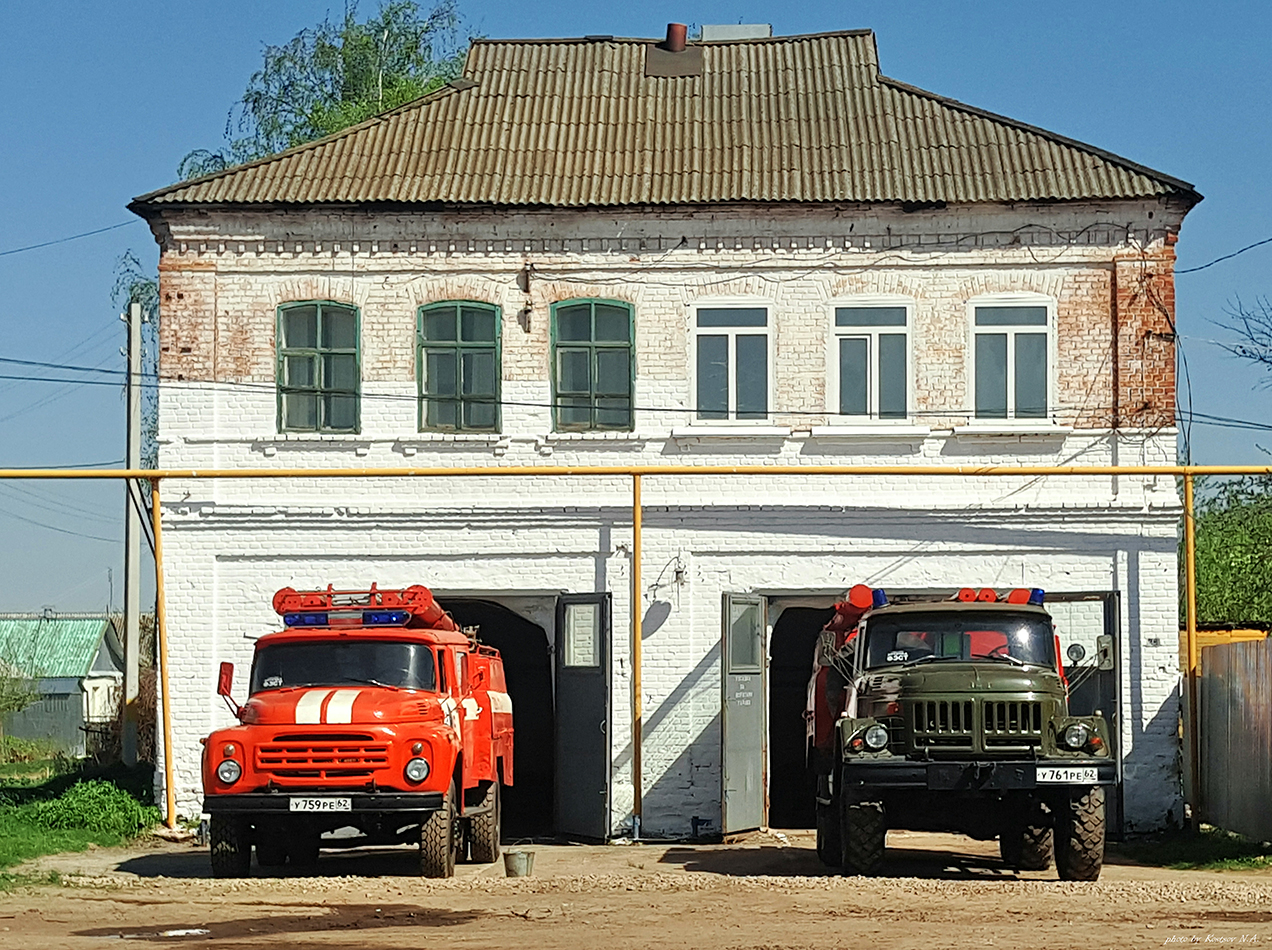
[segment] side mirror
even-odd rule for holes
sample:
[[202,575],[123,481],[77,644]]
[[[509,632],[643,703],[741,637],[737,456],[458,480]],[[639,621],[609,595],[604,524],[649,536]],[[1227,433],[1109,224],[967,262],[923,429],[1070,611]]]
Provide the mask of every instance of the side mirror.
[[1073,664],[1078,664],[1086,657],[1086,649],[1079,643],[1071,643],[1067,649],[1066,654],[1069,661]]
[[232,686],[234,666],[229,662],[222,662],[220,665],[217,686],[217,694],[223,697],[230,697],[232,690]]
[[487,671],[483,668],[476,669],[471,678],[471,682],[470,689],[475,690],[485,688],[487,681]]

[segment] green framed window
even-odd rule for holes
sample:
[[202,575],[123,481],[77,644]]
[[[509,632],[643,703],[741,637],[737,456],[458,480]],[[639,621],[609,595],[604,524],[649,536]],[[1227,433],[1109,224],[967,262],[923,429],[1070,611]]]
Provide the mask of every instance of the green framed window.
[[281,432],[358,432],[360,420],[360,388],[359,311],[351,305],[325,301],[307,301],[284,304],[277,309],[277,333],[278,424]]
[[552,370],[554,422],[556,430],[632,430],[634,423],[632,395],[634,384],[633,310],[628,304],[608,300],[577,299],[557,303],[552,306]]
[[419,390],[419,426],[421,430],[462,431],[498,431],[500,426],[500,341],[501,317],[499,308],[488,304],[462,301],[446,301],[421,307],[418,312],[417,349],[417,371]]

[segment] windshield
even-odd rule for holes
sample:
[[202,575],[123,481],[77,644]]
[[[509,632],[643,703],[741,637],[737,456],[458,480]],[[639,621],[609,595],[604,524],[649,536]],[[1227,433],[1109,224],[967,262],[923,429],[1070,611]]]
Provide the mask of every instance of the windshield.
[[399,641],[339,639],[284,643],[262,646],[257,650],[251,672],[251,693],[278,688],[306,686],[379,685],[426,690],[435,690],[435,669],[433,653],[426,645]]
[[927,660],[998,660],[1054,667],[1054,640],[1050,618],[1032,614],[1019,614],[1002,611],[971,612],[935,611],[930,613],[907,613],[869,619],[865,624],[865,668]]

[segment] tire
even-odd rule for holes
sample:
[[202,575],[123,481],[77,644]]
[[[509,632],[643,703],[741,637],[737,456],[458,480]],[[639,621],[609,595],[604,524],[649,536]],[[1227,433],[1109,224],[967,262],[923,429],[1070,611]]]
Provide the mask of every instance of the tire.
[[453,878],[459,838],[455,804],[455,785],[453,779],[440,809],[430,814],[420,827],[420,872],[422,876],[432,878]]
[[469,820],[468,827],[468,835],[471,858],[474,863],[488,864],[496,862],[500,855],[501,821],[501,784],[496,778],[490,785],[483,800],[477,807],[484,809]]
[[274,868],[281,867],[286,863],[288,852],[286,838],[276,830],[272,831],[257,830],[256,846],[257,863],[262,868]]
[[251,844],[249,825],[245,819],[215,814],[210,817],[209,828],[212,875],[217,878],[240,878],[250,876]]
[[883,860],[886,836],[886,822],[882,803],[877,801],[852,801],[841,793],[841,866],[845,874],[864,875],[875,875]]
[[289,861],[293,868],[302,868],[311,869],[317,865],[319,856],[320,842],[320,834],[312,831],[296,833],[286,847]]
[[1055,824],[1055,853],[1057,869],[1060,879],[1068,881],[1096,881],[1100,875],[1104,857],[1106,830],[1105,793],[1101,786],[1073,789],[1058,805]]
[[817,854],[822,863],[829,867],[840,868],[843,857],[842,850],[842,839],[837,804],[824,804],[818,800],[816,807]]
[[1048,870],[1052,861],[1054,849],[1054,839],[1051,814],[1045,803],[1030,799],[1021,803],[1008,820],[1000,834],[1000,853],[1005,864],[1014,869],[1030,871]]

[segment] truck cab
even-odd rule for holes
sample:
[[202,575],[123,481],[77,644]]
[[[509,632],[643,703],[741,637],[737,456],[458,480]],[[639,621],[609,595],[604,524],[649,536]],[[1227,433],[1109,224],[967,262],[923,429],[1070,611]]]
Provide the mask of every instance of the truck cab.
[[821,654],[843,694],[820,693],[822,703],[832,703],[833,730],[824,730],[818,756],[818,843],[823,861],[854,873],[874,873],[882,859],[887,828],[958,831],[984,840],[998,837],[1003,860],[1017,870],[1043,870],[1055,861],[1061,879],[1092,880],[1099,876],[1104,848],[1104,788],[1116,781],[1107,725],[1102,716],[1071,716],[1068,709],[1066,681],[1051,618],[1044,607],[1042,590],[1018,589],[1001,596],[993,590],[964,588],[954,600],[890,604],[875,591],[851,634]]
[[[373,586],[367,591],[279,591],[273,601],[285,628],[257,640],[246,701],[240,706],[231,699],[233,667],[223,663],[217,690],[230,705],[240,725],[215,732],[203,742],[204,811],[210,815],[213,874],[226,877],[247,875],[253,847],[260,867],[313,866],[321,846],[418,842],[422,875],[450,877],[456,860],[469,852],[475,861],[493,862],[499,851],[501,785],[512,783],[512,710],[499,653],[459,628],[422,586],[384,591]],[[353,828],[359,835],[322,842],[323,833],[343,828]]]

